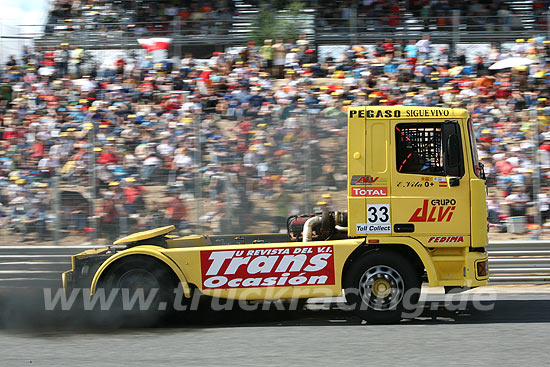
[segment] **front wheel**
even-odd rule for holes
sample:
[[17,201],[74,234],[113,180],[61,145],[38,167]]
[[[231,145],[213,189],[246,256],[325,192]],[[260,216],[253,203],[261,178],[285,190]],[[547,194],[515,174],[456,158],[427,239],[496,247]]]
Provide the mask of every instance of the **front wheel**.
[[392,251],[375,250],[364,254],[352,263],[346,275],[344,287],[347,302],[360,317],[370,323],[377,323],[381,324],[399,322],[403,317],[404,312],[412,312],[416,309],[420,293],[421,282],[414,268],[409,261],[401,255]]
[[158,260],[139,255],[134,255],[116,262],[102,278],[97,291],[104,291],[106,297],[112,294],[116,295],[110,311],[111,316],[116,317],[121,324],[135,326],[152,326],[166,321],[173,316],[174,292],[178,285],[178,279],[166,265]]

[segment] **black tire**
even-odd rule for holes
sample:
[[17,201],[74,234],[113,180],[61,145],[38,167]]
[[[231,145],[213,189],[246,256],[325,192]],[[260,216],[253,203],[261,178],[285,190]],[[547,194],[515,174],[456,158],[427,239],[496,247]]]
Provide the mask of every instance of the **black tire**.
[[357,315],[369,323],[378,324],[385,324],[399,322],[403,317],[404,312],[414,312],[420,295],[421,283],[419,276],[410,262],[397,252],[385,250],[375,250],[365,253],[353,261],[345,275],[344,288],[347,302]]
[[[174,315],[175,290],[179,283],[178,279],[169,267],[159,260],[147,256],[133,255],[115,262],[101,278],[96,290],[103,290],[107,298],[114,290],[117,294],[112,308],[106,312],[102,312],[111,325],[118,326],[147,327],[160,325],[170,320]],[[131,298],[142,289],[145,302],[153,297],[147,308],[140,309],[138,300],[130,309],[128,302],[124,301],[123,291]]]

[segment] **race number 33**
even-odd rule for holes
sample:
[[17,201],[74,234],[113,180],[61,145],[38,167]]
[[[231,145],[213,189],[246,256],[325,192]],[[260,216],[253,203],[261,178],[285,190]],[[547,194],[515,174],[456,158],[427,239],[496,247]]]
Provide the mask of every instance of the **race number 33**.
[[367,221],[371,224],[384,224],[386,225],[390,223],[389,206],[388,204],[373,204],[371,205],[367,205]]
[[367,223],[363,223],[357,224],[356,230],[357,234],[382,233],[391,233],[390,206],[389,204],[371,204],[367,206]]

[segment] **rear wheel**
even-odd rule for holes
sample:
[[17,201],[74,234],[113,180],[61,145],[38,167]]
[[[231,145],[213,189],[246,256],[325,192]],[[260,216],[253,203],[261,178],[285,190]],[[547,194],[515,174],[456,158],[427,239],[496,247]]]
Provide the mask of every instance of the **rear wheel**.
[[352,263],[346,275],[344,287],[347,301],[358,315],[369,323],[393,323],[403,319],[403,312],[412,312],[416,308],[420,293],[420,280],[413,266],[401,255],[392,251],[375,250],[362,255]]

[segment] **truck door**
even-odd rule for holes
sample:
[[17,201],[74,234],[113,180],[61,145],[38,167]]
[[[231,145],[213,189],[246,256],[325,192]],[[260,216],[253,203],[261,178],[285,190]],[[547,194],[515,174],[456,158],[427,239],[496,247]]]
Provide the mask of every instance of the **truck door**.
[[390,185],[390,165],[389,158],[391,154],[389,132],[389,119],[366,118],[365,107],[354,107],[350,109],[348,128],[348,209],[350,214],[348,218],[348,235],[353,236],[362,236],[371,234],[382,235],[391,235],[390,199],[391,194]]
[[391,135],[393,152],[391,182],[391,212],[393,231],[395,235],[401,234],[415,237],[429,247],[446,246],[453,244],[460,246],[469,246],[470,206],[469,179],[468,173],[464,168],[464,156],[463,149],[465,132],[461,133],[457,120],[442,121],[434,120],[428,122],[393,120],[391,124]]
[[371,180],[366,177],[366,160],[368,156],[366,145],[367,135],[365,115],[365,107],[352,107],[349,109],[348,122],[348,190],[347,196],[348,200],[348,210],[350,214],[348,217],[348,233],[351,237],[367,233],[362,229],[365,225],[366,203],[365,197],[362,193],[357,191],[357,189],[363,187],[363,184]]
[[390,167],[389,157],[391,157],[389,133],[389,120],[366,118],[366,141],[365,176],[359,177],[352,177],[352,196],[358,196],[365,199],[365,210],[366,212],[364,224],[357,226],[357,233],[362,234],[385,235],[390,236],[392,232],[391,225],[391,221],[390,198],[392,194],[390,183]]

